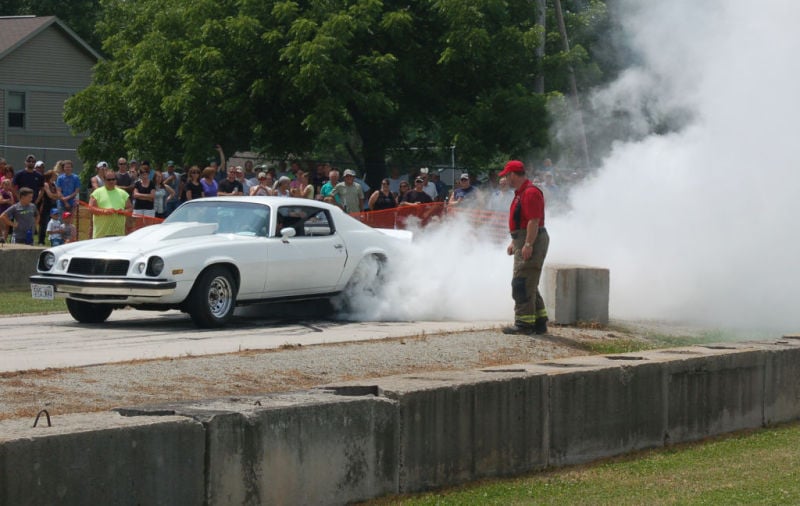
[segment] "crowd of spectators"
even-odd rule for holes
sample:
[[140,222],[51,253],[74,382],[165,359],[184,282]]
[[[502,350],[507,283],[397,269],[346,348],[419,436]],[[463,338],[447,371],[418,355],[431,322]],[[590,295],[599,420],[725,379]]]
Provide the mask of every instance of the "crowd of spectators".
[[[98,162],[87,186],[87,197],[95,218],[93,237],[125,234],[124,213],[129,212],[136,216],[165,218],[183,202],[201,197],[222,196],[288,196],[320,200],[339,206],[347,212],[377,211],[436,202],[460,208],[507,212],[514,193],[504,178],[497,178],[495,171],[480,181],[474,173],[462,172],[452,188],[443,182],[439,171],[423,167],[404,173],[396,166],[390,166],[390,176],[380,181],[378,188],[371,188],[352,168],[342,171],[328,163],[297,162],[255,166],[249,159],[241,166],[226,163],[223,149],[217,144],[218,159],[211,159],[204,167],[194,165],[179,169],[175,161],[169,161],[161,168],[155,168],[146,160],[118,158],[116,171],[105,161]],[[32,197],[27,209],[35,208],[33,239],[41,245],[74,240],[72,219],[81,189],[81,180],[73,171],[73,161],[61,160],[49,171],[32,154],[25,157],[25,168],[17,172],[0,157],[0,216],[21,202],[21,189],[30,188]],[[564,206],[565,193],[557,181],[558,172],[548,159],[531,180],[542,189],[549,208]],[[15,220],[0,220],[0,242],[12,239],[32,243],[28,234],[20,234]],[[49,227],[50,220],[57,223]]]
[[[80,178],[73,171],[73,162],[69,160],[59,160],[51,170],[46,170],[44,162],[30,154],[25,157],[24,168],[16,173],[4,158],[0,158],[0,242],[12,241],[21,243],[45,245],[48,238],[55,237],[57,242],[69,241],[71,237],[72,215],[75,211],[81,186]],[[64,234],[63,226],[47,228],[51,219],[55,219],[61,224],[69,224]]]

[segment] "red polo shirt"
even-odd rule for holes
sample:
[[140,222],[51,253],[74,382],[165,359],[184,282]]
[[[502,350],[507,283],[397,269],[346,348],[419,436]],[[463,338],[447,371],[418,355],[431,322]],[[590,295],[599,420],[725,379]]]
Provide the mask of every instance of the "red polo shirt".
[[[534,218],[539,220],[539,227],[544,227],[544,198],[540,189],[532,184],[530,180],[526,179],[520,187],[515,191],[515,195],[510,207],[509,220],[509,227],[510,231],[521,230],[525,230],[529,221]],[[515,216],[517,207],[521,202],[521,208],[519,214],[519,226],[517,226]]]

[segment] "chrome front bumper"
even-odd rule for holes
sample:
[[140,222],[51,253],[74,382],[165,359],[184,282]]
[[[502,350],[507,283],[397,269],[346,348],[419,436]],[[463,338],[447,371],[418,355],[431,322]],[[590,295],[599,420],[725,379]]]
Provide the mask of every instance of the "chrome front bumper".
[[34,284],[52,285],[56,293],[90,296],[143,297],[161,297],[171,295],[176,290],[177,281],[139,279],[133,280],[125,278],[94,278],[38,274],[30,276],[29,281]]

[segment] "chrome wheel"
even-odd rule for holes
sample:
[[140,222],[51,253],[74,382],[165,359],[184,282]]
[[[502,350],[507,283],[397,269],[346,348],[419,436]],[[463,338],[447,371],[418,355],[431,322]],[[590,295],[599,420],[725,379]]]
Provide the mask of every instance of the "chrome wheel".
[[187,311],[198,326],[202,328],[213,328],[222,326],[232,317],[236,304],[237,285],[230,270],[222,266],[212,266],[202,273],[184,304]]
[[210,283],[208,289],[208,306],[210,314],[216,318],[224,318],[230,311],[233,305],[233,288],[226,276],[216,276]]

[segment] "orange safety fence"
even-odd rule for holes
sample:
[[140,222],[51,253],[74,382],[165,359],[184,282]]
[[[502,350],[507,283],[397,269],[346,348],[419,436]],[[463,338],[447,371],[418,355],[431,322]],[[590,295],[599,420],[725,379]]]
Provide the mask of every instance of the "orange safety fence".
[[130,233],[135,230],[151,225],[163,222],[163,218],[158,218],[146,216],[127,211],[104,209],[90,206],[86,202],[80,201],[73,220],[73,225],[75,225],[77,234],[77,240],[91,239],[93,230],[93,215],[98,214],[107,214],[112,213],[126,216],[126,234]]
[[[435,218],[443,216],[445,211],[444,203],[440,202],[434,202],[434,203],[403,206],[385,210],[373,211],[368,211],[357,213],[350,213],[350,215],[370,226],[376,228],[385,228],[406,229],[412,223],[420,227],[424,227],[431,223]],[[412,217],[416,219],[411,220]]]
[[[475,229],[487,228],[493,237],[499,240],[508,239],[508,213],[448,205],[442,202],[404,206],[385,210],[350,213],[353,217],[374,228],[406,229],[412,226],[422,228],[436,222],[446,222],[450,220],[463,220]],[[89,206],[87,203],[80,201],[73,218],[78,240],[91,239],[92,235],[93,215],[113,213],[126,216],[126,233],[151,225],[163,222],[163,219],[139,215],[133,212],[103,209]]]
[[473,229],[482,229],[494,238],[498,240],[506,240],[510,238],[508,224],[508,213],[488,210],[453,206],[449,206],[447,210],[447,214],[449,218],[458,219],[465,221],[472,226]]
[[442,202],[399,207],[385,210],[350,213],[355,218],[372,227],[379,228],[405,229],[413,225],[423,228],[435,222],[436,217],[442,222],[450,220],[462,220],[471,225],[473,229],[488,229],[493,237],[499,240],[504,240],[508,238],[508,213],[479,209],[458,207],[453,205],[449,206]]

